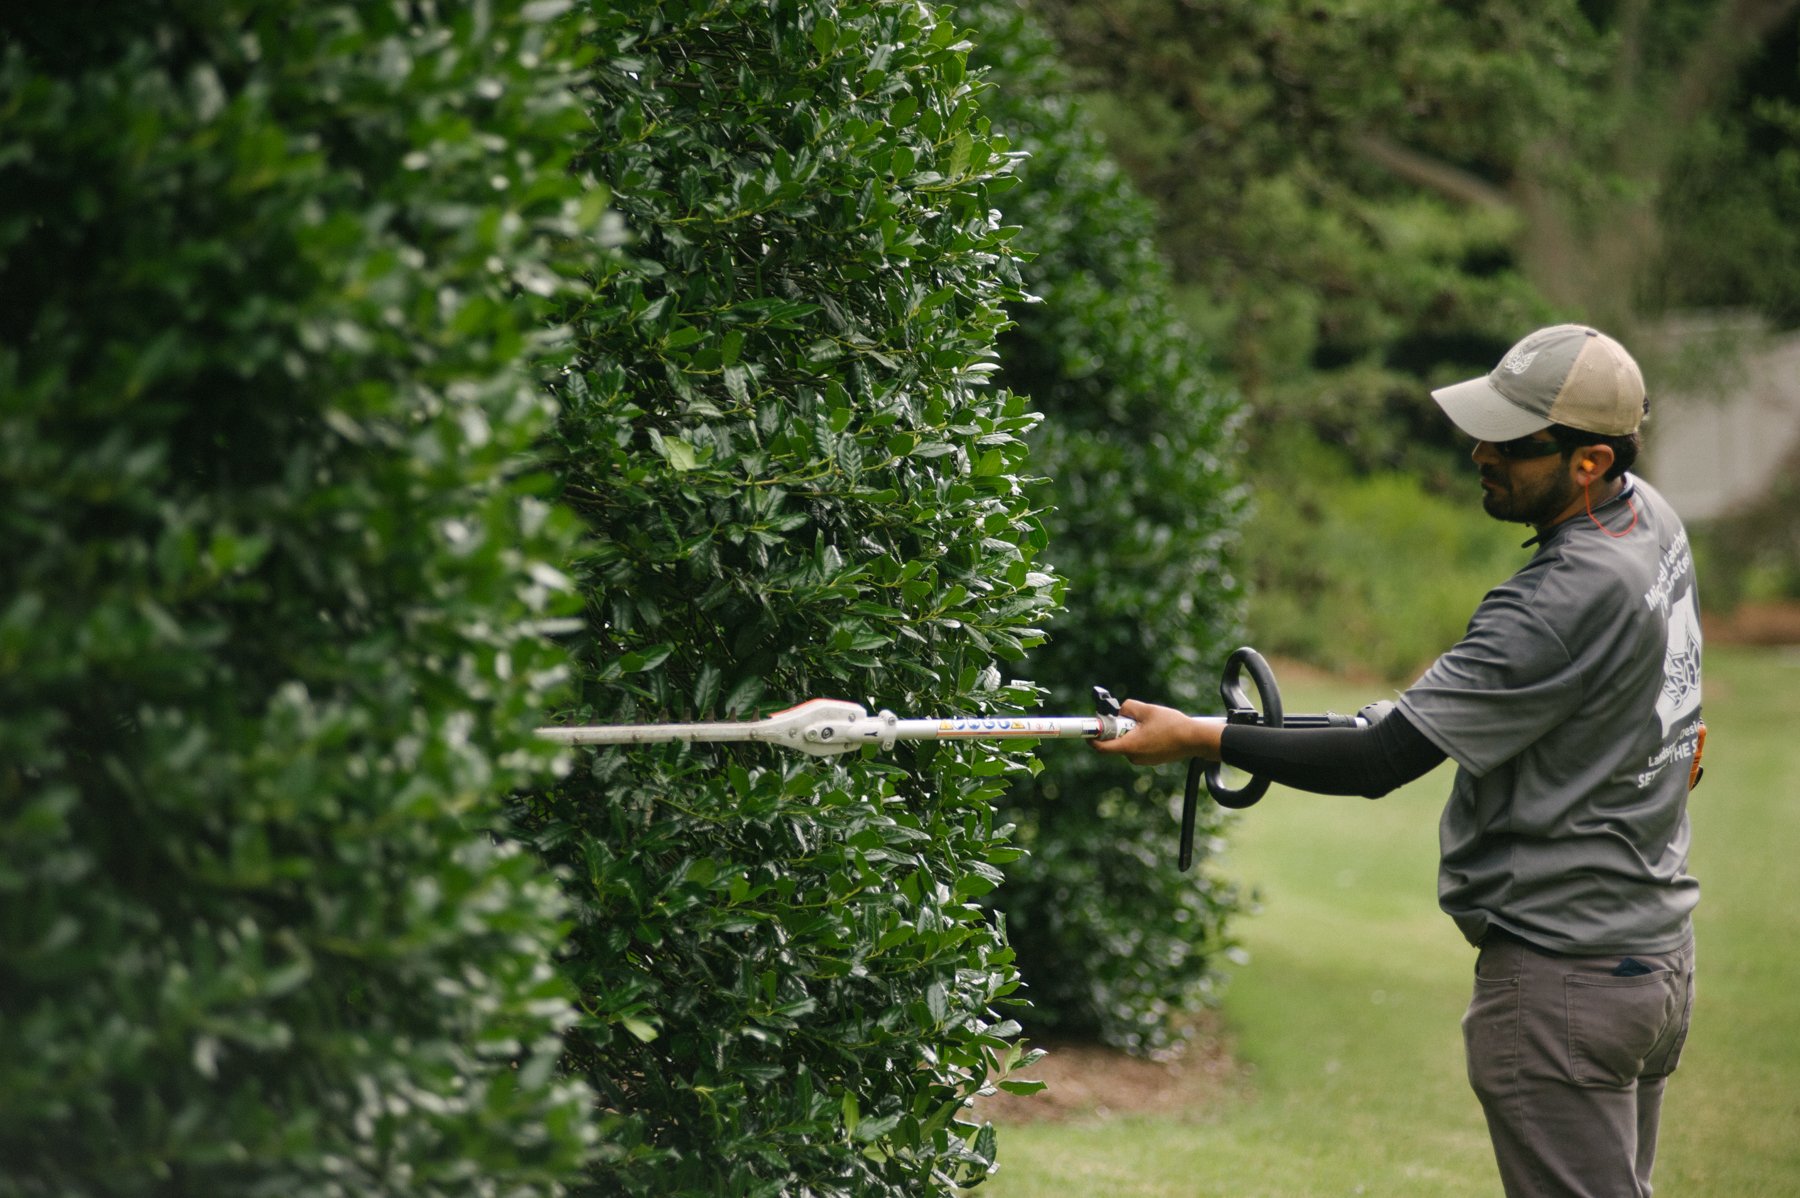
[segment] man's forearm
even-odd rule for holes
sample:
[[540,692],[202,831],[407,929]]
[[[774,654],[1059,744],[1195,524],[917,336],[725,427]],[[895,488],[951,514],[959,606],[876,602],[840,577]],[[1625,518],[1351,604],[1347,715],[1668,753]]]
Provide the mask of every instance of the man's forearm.
[[1222,757],[1227,764],[1273,782],[1314,793],[1358,795],[1375,799],[1424,774],[1444,760],[1446,755],[1397,710],[1376,722],[1361,728],[1287,729],[1229,725],[1222,731]]

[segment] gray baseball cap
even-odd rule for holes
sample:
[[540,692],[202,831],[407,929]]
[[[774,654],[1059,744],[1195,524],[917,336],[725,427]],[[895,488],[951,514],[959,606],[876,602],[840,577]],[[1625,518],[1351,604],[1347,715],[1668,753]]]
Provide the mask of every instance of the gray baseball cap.
[[1611,437],[1637,431],[1645,409],[1645,386],[1637,363],[1618,342],[1588,326],[1566,324],[1539,329],[1518,342],[1489,374],[1432,391],[1432,396],[1458,428],[1479,440],[1497,442],[1520,438],[1554,423]]

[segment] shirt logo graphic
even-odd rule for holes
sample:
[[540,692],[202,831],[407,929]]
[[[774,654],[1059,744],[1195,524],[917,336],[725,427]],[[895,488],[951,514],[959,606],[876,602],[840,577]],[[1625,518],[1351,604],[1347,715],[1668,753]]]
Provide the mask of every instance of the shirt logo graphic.
[[1656,707],[1666,737],[1675,726],[1698,709],[1701,702],[1701,630],[1692,589],[1670,605],[1663,685]]

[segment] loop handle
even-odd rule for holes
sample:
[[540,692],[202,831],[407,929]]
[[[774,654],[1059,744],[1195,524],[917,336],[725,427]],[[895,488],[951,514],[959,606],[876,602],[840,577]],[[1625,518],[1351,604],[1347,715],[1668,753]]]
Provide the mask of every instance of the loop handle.
[[[1256,650],[1247,646],[1238,648],[1228,657],[1221,678],[1219,690],[1228,723],[1282,727],[1284,715],[1280,693],[1270,666]],[[1184,872],[1191,868],[1199,786],[1203,776],[1212,799],[1224,808],[1246,809],[1261,800],[1270,784],[1267,778],[1252,777],[1242,787],[1232,788],[1223,783],[1223,763],[1204,763],[1197,758],[1190,763],[1184,794],[1177,868]],[[1257,696],[1253,703],[1243,686],[1243,675],[1247,671]]]
[[[1221,679],[1219,692],[1225,707],[1228,724],[1260,725],[1277,728],[1283,725],[1284,714],[1279,690],[1272,671],[1263,657],[1254,649],[1246,646],[1236,649],[1227,660]],[[1241,787],[1231,788],[1223,783],[1223,763],[1210,763],[1205,770],[1207,787],[1214,800],[1222,806],[1234,809],[1249,808],[1263,797],[1270,784],[1266,778],[1253,777]],[[1243,688],[1242,675],[1247,670],[1256,692],[1256,702],[1252,703]]]

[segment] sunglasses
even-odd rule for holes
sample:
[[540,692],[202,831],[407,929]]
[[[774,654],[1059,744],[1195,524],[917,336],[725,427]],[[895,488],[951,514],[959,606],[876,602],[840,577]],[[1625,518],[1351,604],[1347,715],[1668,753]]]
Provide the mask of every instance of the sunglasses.
[[1492,444],[1496,452],[1505,459],[1519,461],[1535,459],[1562,452],[1564,447],[1555,439],[1536,439],[1530,435]]

